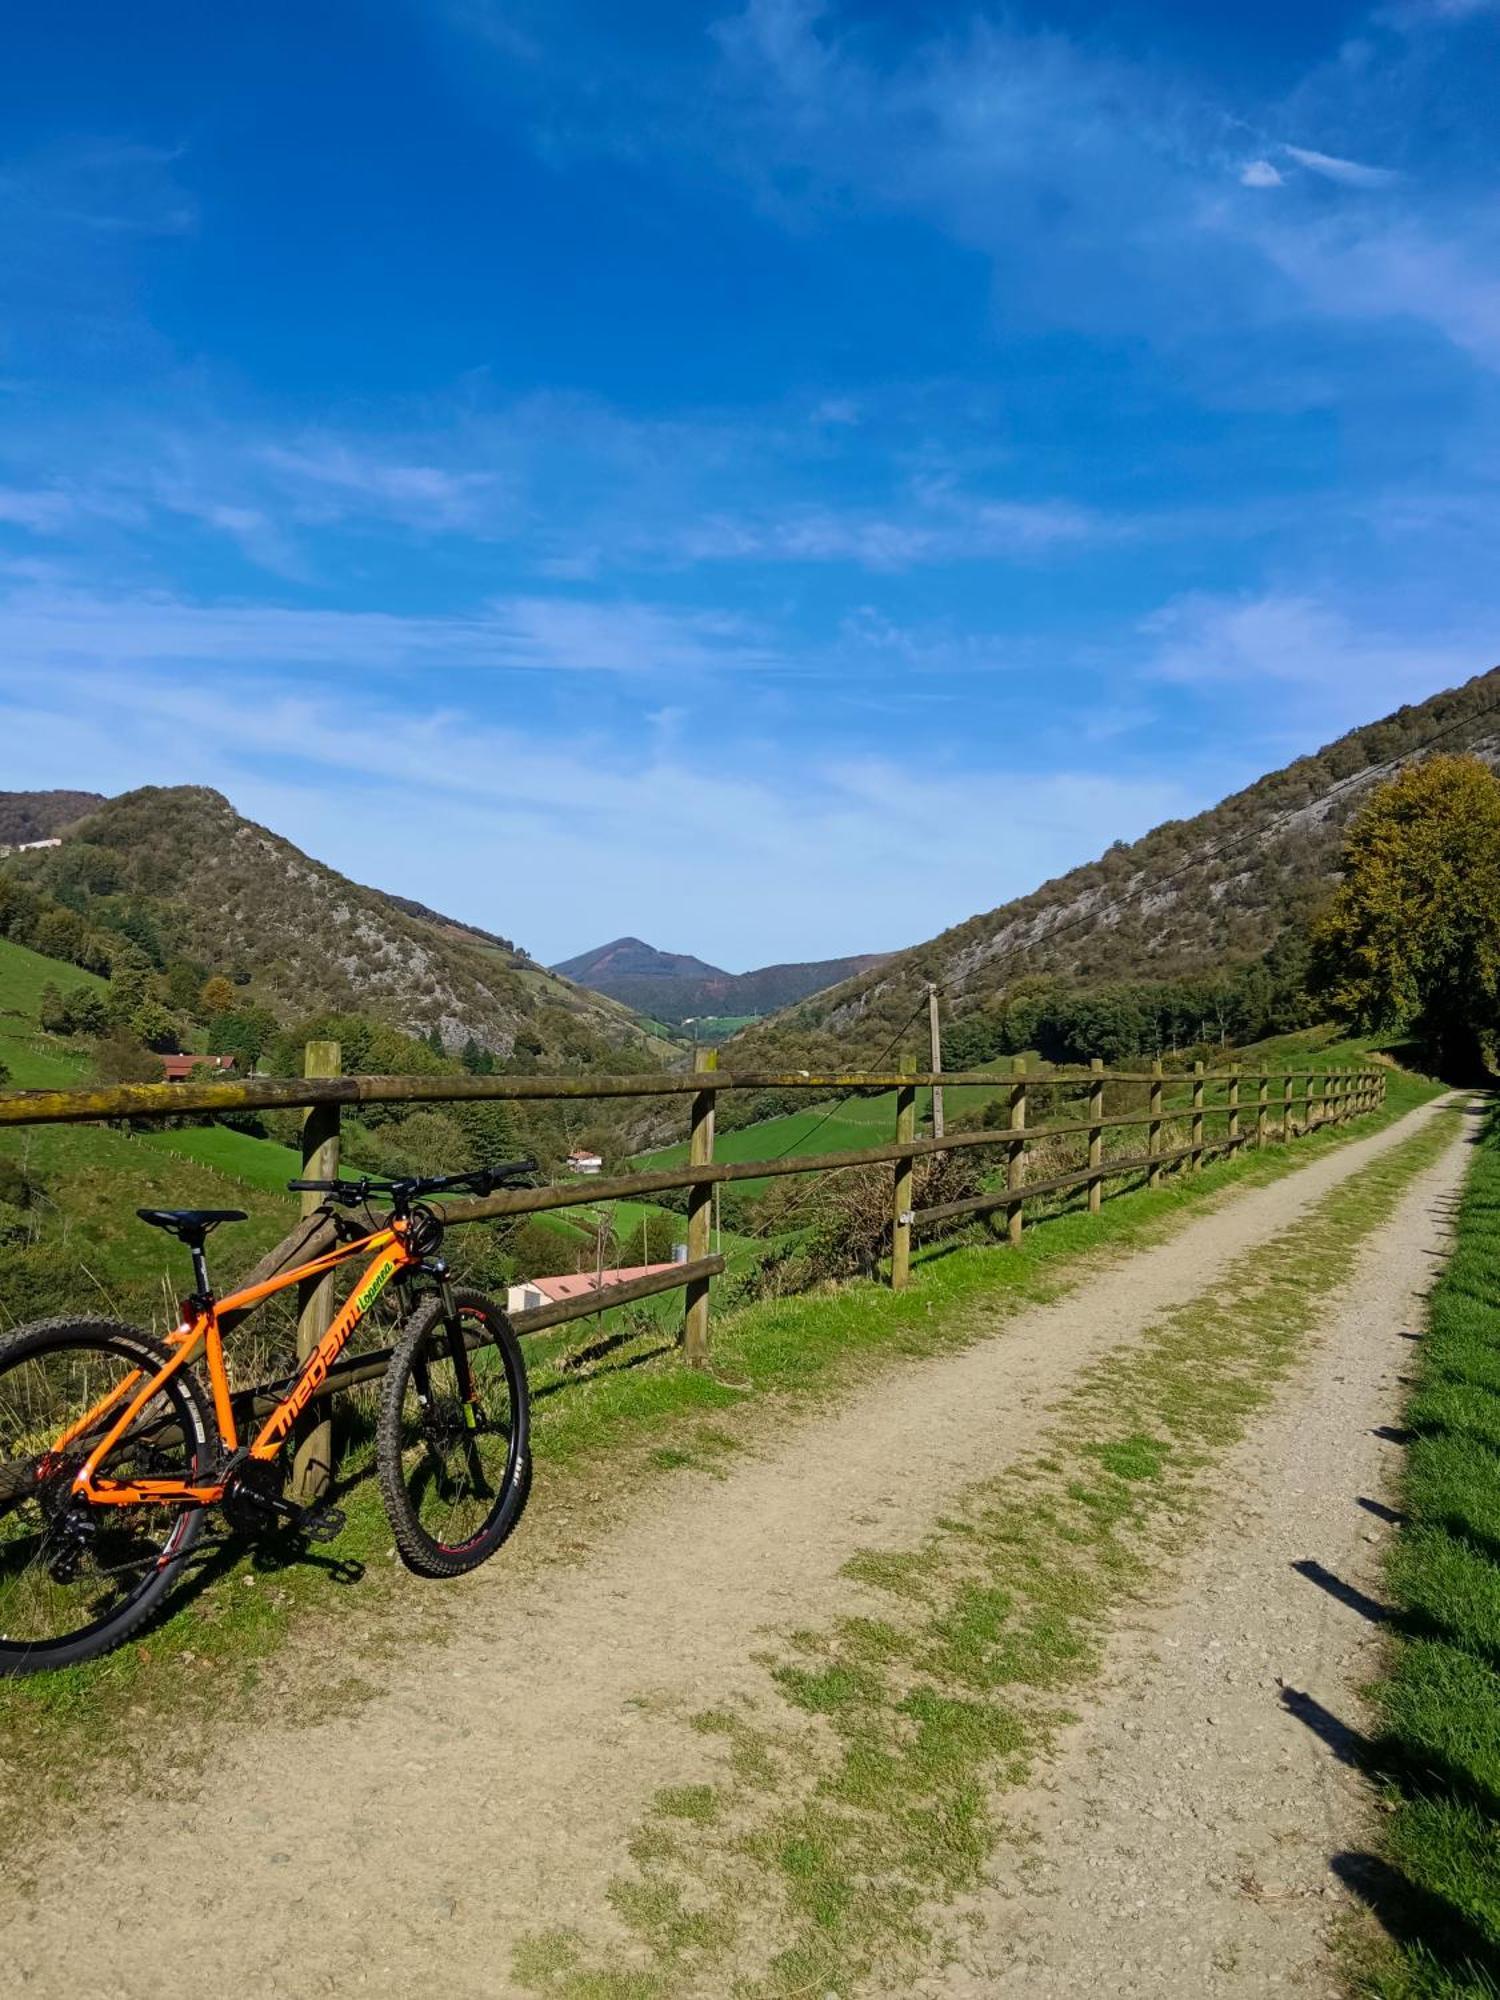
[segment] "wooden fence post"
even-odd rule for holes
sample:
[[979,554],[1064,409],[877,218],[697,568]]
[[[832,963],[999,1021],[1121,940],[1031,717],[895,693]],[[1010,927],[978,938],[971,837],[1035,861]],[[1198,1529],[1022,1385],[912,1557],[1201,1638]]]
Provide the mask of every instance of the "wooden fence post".
[[[891,1288],[895,1291],[907,1289],[910,1273],[913,1165],[913,1157],[907,1156],[896,1160],[893,1182]],[[916,1085],[902,1085],[897,1090],[896,1139],[898,1143],[914,1140],[916,1128]],[[909,1073],[914,1066],[910,1057],[902,1057],[901,1073]]]
[[[332,1424],[327,1413],[298,1425],[290,1482],[290,1497],[296,1505],[308,1506],[320,1499],[330,1484],[333,1464]],[[336,1179],[340,1163],[340,1110],[337,1104],[310,1106],[303,1113],[301,1132],[302,1178]],[[320,1278],[300,1284],[297,1348],[299,1362],[312,1353],[328,1331],[334,1315],[334,1276],[331,1272]],[[304,1077],[311,1078],[333,1077],[341,1074],[341,1048],[338,1042],[320,1041],[304,1045]],[[300,1198],[300,1215],[306,1219],[319,1207],[323,1197],[306,1191]]]
[[[1310,1072],[1307,1079],[1307,1117],[1306,1130],[1310,1133],[1316,1130],[1323,1123],[1327,1108],[1327,1073]],[[1323,1090],[1315,1091],[1316,1079],[1321,1074],[1324,1080]]]
[[1194,1170],[1201,1168],[1202,1162],[1204,1131],[1204,1063],[1199,1060],[1194,1063],[1192,1090],[1191,1147],[1190,1167]]
[[1151,1064],[1151,1080],[1148,1087],[1148,1142],[1147,1151],[1153,1162],[1148,1168],[1147,1187],[1156,1187],[1160,1185],[1162,1169],[1158,1157],[1161,1151],[1162,1111],[1163,1098],[1162,1063],[1158,1056]]
[[[710,1279],[706,1278],[691,1281],[685,1289],[683,1336],[684,1359],[689,1366],[704,1368],[708,1363]],[[689,1189],[687,1244],[689,1262],[695,1262],[710,1255],[713,1205],[713,1185],[699,1182]],[[716,1094],[710,1090],[698,1090],[692,1100],[689,1153],[689,1164],[695,1166],[713,1163]],[[705,1071],[717,1070],[718,1050],[699,1048],[695,1053],[695,1068]]]
[[[939,990],[936,984],[929,982],[927,988],[929,1027],[930,1067],[935,1075],[942,1073],[941,1028],[939,1008]],[[945,1137],[945,1115],[943,1090],[941,1084],[933,1084],[931,1092],[932,1137],[939,1138]]]
[[1088,1135],[1088,1164],[1093,1173],[1088,1183],[1088,1209],[1091,1214],[1100,1213],[1102,1194],[1102,1176],[1099,1172],[1102,1162],[1104,1099],[1103,1063],[1101,1058],[1093,1058],[1090,1066],[1094,1076],[1090,1086],[1089,1103],[1090,1129]]
[[1261,1150],[1267,1144],[1268,1126],[1269,1076],[1263,1073],[1258,1077],[1256,1131],[1256,1147]]
[[[1013,1139],[1008,1150],[1007,1173],[1007,1189],[1017,1197],[1007,1206],[1008,1239],[1012,1245],[1020,1245],[1023,1227],[1023,1199],[1020,1192],[1024,1185],[1026,1148],[1024,1139]],[[1015,1057],[1012,1064],[1013,1081],[1010,1099],[1010,1130],[1014,1133],[1024,1133],[1027,1122],[1027,1089],[1024,1058]]]
[[1283,1143],[1289,1142],[1292,1136],[1292,1128],[1294,1101],[1294,1076],[1290,1073],[1285,1073],[1283,1078],[1281,1139]]
[[1229,1155],[1232,1159],[1237,1156],[1241,1146],[1240,1121],[1240,1076],[1236,1067],[1229,1081],[1227,1093],[1228,1119],[1226,1136]]

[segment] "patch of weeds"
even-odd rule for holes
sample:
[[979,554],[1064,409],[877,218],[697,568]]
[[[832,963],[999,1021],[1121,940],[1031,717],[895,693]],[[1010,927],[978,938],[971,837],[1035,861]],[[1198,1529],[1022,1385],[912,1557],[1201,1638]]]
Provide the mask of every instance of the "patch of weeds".
[[653,1803],[653,1810],[663,1817],[704,1825],[712,1823],[718,1816],[720,1805],[719,1797],[713,1786],[706,1784],[691,1784],[660,1790]]
[[[1203,1469],[1241,1435],[1305,1346],[1327,1299],[1417,1173],[1450,1141],[1451,1128],[1439,1120],[1341,1185],[1282,1237],[1229,1266],[1203,1295],[1168,1313],[1139,1343],[1097,1362],[1057,1404],[1052,1431],[1035,1455],[964,1492],[914,1549],[863,1551],[843,1573],[884,1594],[884,1616],[842,1618],[784,1639],[753,1704],[699,1714],[693,1728],[730,1748],[718,1781],[695,1788],[691,1851],[635,1850],[635,1891],[611,1890],[611,1902],[632,1933],[626,1947],[589,1951],[561,1981],[531,1990],[593,2000],[589,1980],[650,1971],[662,2000],[713,1989],[751,2000],[852,1993],[876,1973],[894,1988],[951,1949],[950,1903],[978,1886],[1004,1830],[997,1800],[1049,1747],[1069,1715],[1058,1697],[1089,1683],[1118,1609],[1154,1578],[1193,1508]],[[729,1909],[742,1919],[732,1933],[716,1926]]]

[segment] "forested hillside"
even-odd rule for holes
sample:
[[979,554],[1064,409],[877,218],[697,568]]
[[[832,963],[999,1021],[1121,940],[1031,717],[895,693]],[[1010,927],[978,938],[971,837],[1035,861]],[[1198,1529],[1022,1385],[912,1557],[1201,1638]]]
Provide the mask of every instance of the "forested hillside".
[[225,983],[210,1015],[262,1010],[281,1023],[330,1012],[368,1015],[455,1053],[472,1043],[500,1060],[521,1057],[558,1064],[590,1059],[609,1049],[644,1047],[646,1040],[625,1008],[551,976],[503,940],[351,882],[272,832],[241,817],[219,793],[199,787],[151,788],[108,799],[69,831],[60,848],[8,857],[0,874],[0,933],[80,967],[137,982],[159,1010],[141,1039],[171,1045],[171,1012],[193,1012],[206,981]]
[[1357,730],[1271,774],[1191,820],[1167,822],[1133,844],[1117,843],[1097,860],[886,960],[873,971],[743,1031],[728,1044],[723,1060],[731,1068],[873,1064],[922,1041],[917,1016],[929,980],[943,989],[949,1062],[983,1061],[1008,1050],[1036,1047],[1062,1061],[1096,1053],[1111,1061],[1144,1050],[1205,1040],[1241,1040],[1299,1025],[1309,1016],[1306,922],[1332,890],[1342,830],[1379,778],[1431,746],[1500,762],[1500,668]]
[[103,795],[83,791],[56,790],[28,792],[0,792],[0,847],[56,837],[68,826],[87,815],[105,803]]

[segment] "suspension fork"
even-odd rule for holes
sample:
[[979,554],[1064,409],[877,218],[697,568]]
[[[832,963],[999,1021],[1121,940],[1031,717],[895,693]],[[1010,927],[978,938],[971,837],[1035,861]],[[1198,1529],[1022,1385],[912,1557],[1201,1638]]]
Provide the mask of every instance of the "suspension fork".
[[449,1346],[459,1393],[462,1418],[467,1430],[471,1432],[476,1429],[478,1397],[470,1351],[445,1267],[439,1276],[439,1293],[444,1323],[448,1332]]

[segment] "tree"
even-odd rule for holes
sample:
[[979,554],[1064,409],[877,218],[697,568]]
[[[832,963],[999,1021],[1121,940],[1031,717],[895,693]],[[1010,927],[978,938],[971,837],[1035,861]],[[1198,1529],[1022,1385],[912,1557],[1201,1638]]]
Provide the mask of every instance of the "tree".
[[275,1016],[268,1008],[250,1006],[218,1014],[210,1024],[208,1038],[210,1052],[233,1054],[241,1070],[249,1072],[254,1070],[261,1057],[277,1035],[279,1025]]
[[175,1052],[181,1045],[181,1039],[175,1019],[160,1002],[147,997],[130,1017],[128,1027],[135,1037],[149,1048],[165,1053]]
[[66,1034],[71,1032],[71,1021],[60,990],[55,983],[48,981],[42,988],[39,1000],[39,1022],[45,1032],[53,1034]]
[[163,1073],[161,1063],[133,1036],[123,1029],[118,1029],[97,1041],[95,1056],[95,1079],[101,1083],[161,1082]]
[[67,1033],[95,1034],[103,1030],[108,1019],[104,996],[97,988],[80,985],[69,990],[63,997],[63,1008],[67,1018]]
[[210,1019],[228,1012],[237,1006],[237,996],[231,982],[220,974],[206,980],[197,994],[197,1009],[203,1018]]
[[1439,755],[1409,767],[1375,793],[1348,829],[1343,855],[1343,882],[1315,929],[1313,979],[1340,1015],[1364,1029],[1404,1029],[1429,1042],[1444,1073],[1466,1079],[1482,1075],[1496,1037],[1500,971],[1500,780],[1476,757]]

